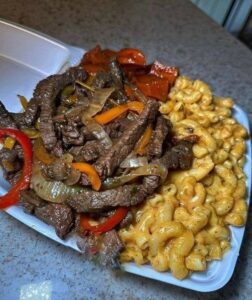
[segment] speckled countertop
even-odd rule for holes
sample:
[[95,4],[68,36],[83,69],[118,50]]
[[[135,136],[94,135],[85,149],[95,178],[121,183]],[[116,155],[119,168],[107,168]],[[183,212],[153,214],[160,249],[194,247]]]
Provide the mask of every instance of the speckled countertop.
[[[150,61],[155,58],[162,62],[180,66],[182,73],[197,78],[202,78],[212,86],[215,93],[221,95],[229,95],[245,108],[252,121],[252,52],[208,18],[187,0],[166,0],[146,1],[91,0],[87,1],[33,0],[0,0],[0,17],[25,25],[57,38],[67,43],[89,49],[98,43],[103,46],[116,49],[129,46],[143,49]],[[231,281],[222,289],[212,293],[202,294],[125,273],[116,273],[83,260],[79,254],[58,244],[35,232],[4,213],[0,213],[0,300],[19,299],[21,287],[29,283],[41,284],[44,291],[51,290],[52,299],[60,300],[79,299],[190,299],[251,299],[252,289],[252,215],[249,216],[245,237],[236,269]]]

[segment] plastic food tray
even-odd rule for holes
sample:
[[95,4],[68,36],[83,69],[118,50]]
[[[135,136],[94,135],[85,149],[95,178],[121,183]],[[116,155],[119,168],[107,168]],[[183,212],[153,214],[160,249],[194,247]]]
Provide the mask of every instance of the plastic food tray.
[[[82,49],[66,45],[58,41],[47,36],[12,23],[0,19],[0,98],[9,110],[16,112],[22,110],[17,97],[17,93],[30,98],[37,82],[48,75],[64,71],[67,67],[77,64],[85,51]],[[171,284],[190,289],[203,292],[207,292],[216,290],[224,286],[230,279],[232,275],[239,255],[239,251],[241,246],[245,228],[235,228],[231,227],[232,237],[231,249],[224,257],[221,261],[216,261],[209,263],[206,272],[194,273],[188,278],[181,281],[176,279],[168,272],[160,273],[154,270],[150,265],[138,266],[134,263],[127,263],[120,265],[125,271]],[[31,215],[24,213],[22,208],[15,206],[6,210],[7,213],[38,232],[59,243],[78,251],[79,250],[76,244],[76,237],[73,236],[64,241],[58,238],[53,227],[47,225]],[[246,145],[247,149],[245,171],[247,178],[247,202],[249,205],[251,189],[251,143],[247,140]],[[233,112],[234,117],[249,130],[249,122],[246,114],[240,107],[235,106]],[[3,178],[2,173],[0,173],[0,194],[5,194],[10,185]]]

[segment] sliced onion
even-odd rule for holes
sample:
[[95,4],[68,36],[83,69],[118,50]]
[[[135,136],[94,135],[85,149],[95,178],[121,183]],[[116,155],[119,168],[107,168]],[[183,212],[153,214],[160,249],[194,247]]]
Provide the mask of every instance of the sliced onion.
[[96,114],[102,110],[107,100],[114,91],[116,89],[113,87],[109,87],[111,88],[107,88],[99,89],[95,90],[90,101],[89,107],[83,112],[82,117],[82,121],[86,126],[86,122]]
[[120,164],[121,169],[122,168],[136,168],[144,166],[149,164],[148,163],[147,157],[138,157],[130,155]]
[[152,175],[160,177],[162,182],[164,182],[167,177],[168,173],[168,169],[164,166],[160,164],[148,164],[146,165],[138,168],[132,171],[128,174],[117,177],[107,178],[103,183],[102,188],[105,189],[110,189],[118,187],[124,185],[124,184],[133,180],[141,176],[148,176]]
[[88,119],[90,120],[86,120],[86,126],[89,132],[93,134],[101,143],[104,147],[106,149],[107,149],[111,148],[113,144],[112,141],[107,133],[102,126],[103,125],[98,124],[94,119]]
[[38,196],[47,201],[57,203],[61,203],[65,201],[68,197],[78,194],[81,190],[81,187],[72,187],[68,186],[62,182],[60,181],[47,181],[44,177],[41,172],[41,168],[38,162],[34,162],[33,167],[31,185],[32,189],[36,192]]

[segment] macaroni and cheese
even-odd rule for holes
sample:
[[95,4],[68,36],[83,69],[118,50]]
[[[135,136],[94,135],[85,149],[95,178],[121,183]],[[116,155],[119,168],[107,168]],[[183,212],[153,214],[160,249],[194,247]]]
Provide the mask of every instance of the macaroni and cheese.
[[193,81],[184,76],[179,76],[169,95],[168,101],[161,105],[160,112],[173,123],[174,134],[179,140],[192,135],[198,136],[198,142],[193,145],[193,152],[195,157],[191,169],[184,171],[170,171],[166,182],[153,197],[148,199],[145,203],[132,209],[135,222],[128,227],[120,230],[119,234],[125,245],[125,250],[121,253],[120,262],[135,261],[138,265],[149,263],[159,272],[170,270],[176,278],[183,279],[192,271],[206,271],[208,261],[221,259],[224,254],[230,247],[231,234],[229,226],[244,226],[247,217],[246,192],[246,179],[243,169],[245,158],[247,130],[232,117],[233,99],[214,96],[209,86],[201,80]]

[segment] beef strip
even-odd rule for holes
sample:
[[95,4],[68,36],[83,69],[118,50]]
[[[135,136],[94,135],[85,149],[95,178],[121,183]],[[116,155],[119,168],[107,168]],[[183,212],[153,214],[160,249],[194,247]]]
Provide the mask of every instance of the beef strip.
[[125,130],[131,125],[132,121],[125,117],[123,118],[119,118],[108,124],[104,127],[105,131],[107,132],[110,137],[111,138],[113,139],[121,137]]
[[96,140],[90,140],[92,141],[87,141],[84,146],[73,146],[69,151],[74,157],[75,161],[81,161],[92,162],[96,160],[105,150],[104,147],[100,141]]
[[67,205],[63,204],[48,203],[48,202],[41,199],[32,189],[25,191],[21,191],[20,196],[20,205],[24,208],[25,212],[29,213],[34,215],[44,222],[55,227],[56,232],[59,237],[63,239],[70,231],[74,225],[75,221],[75,216],[71,209]]
[[14,172],[8,172],[4,174],[4,178],[11,184],[11,186],[15,185],[19,179],[22,173],[22,172],[20,169],[19,171],[12,173]]
[[35,216],[37,217],[46,223],[55,227],[55,230],[57,234],[60,238],[64,239],[65,237],[70,231],[74,225],[74,215],[71,209],[71,208],[64,204],[59,204],[51,203],[45,205],[41,207],[35,207],[34,212]]
[[19,204],[23,207],[25,212],[28,213],[33,214],[36,207],[41,207],[45,205],[47,203],[39,197],[34,191],[30,189],[30,190],[21,191],[20,193],[20,197]]
[[121,222],[120,222],[119,226],[120,228],[124,228],[130,225],[131,224],[132,224],[134,218],[132,212],[130,211],[129,210],[127,214]]
[[107,232],[102,235],[98,236],[90,235],[88,236],[78,237],[77,241],[77,245],[83,254],[88,258],[97,258],[98,262],[102,265],[106,266],[108,265],[114,267],[118,265],[117,259],[120,252],[124,247],[124,246],[117,233],[115,230],[110,230],[112,231]]
[[8,181],[12,181],[12,178],[14,178],[15,173],[21,170],[22,166],[22,161],[19,159],[17,150],[13,148],[13,149],[4,148],[4,146],[0,151],[0,164],[4,170],[5,176]]
[[101,248],[99,252],[99,261],[102,265],[107,266],[105,265],[114,266],[118,265],[117,260],[118,255],[120,252],[124,247],[124,246],[117,233],[116,230],[112,230],[107,232],[103,235],[103,243],[101,244]]
[[23,128],[27,128],[27,124],[25,122],[24,118],[24,114],[23,112],[21,113],[10,113],[14,121],[18,128],[23,129]]
[[163,157],[160,160],[163,165],[170,169],[189,169],[191,166],[193,158],[193,154],[192,149],[193,144],[191,142],[184,140],[180,140],[177,145],[173,146],[171,149],[167,150]]
[[69,176],[71,171],[71,166],[67,163],[60,159],[58,159],[53,162],[54,163],[49,164],[44,167],[43,172],[47,177],[53,180],[60,181],[66,180]]
[[104,154],[105,149],[101,142],[97,140],[92,140],[94,141],[88,141],[82,148],[81,152],[80,157],[82,161],[92,162],[96,160],[103,152]]
[[[112,122],[111,122],[104,126],[104,128],[107,133],[112,139],[119,138],[123,133],[130,125],[132,121],[124,117],[120,117],[122,118],[118,118]],[[95,140],[96,140],[96,137],[89,131],[88,131],[87,127],[83,126],[81,129],[82,132],[86,141]]]
[[52,154],[56,156],[56,157],[60,157],[62,156],[64,152],[62,148],[62,141],[60,140],[58,140],[55,145],[53,149],[52,150]]
[[16,150],[12,149],[5,148],[3,147],[0,151],[0,162],[4,160],[11,162],[13,162],[17,159],[18,155]]
[[84,136],[85,141],[93,140],[97,139],[96,138],[92,132],[90,132],[86,126],[83,126],[81,130]]
[[116,59],[114,59],[109,63],[109,67],[111,76],[113,83],[118,89],[122,89],[123,87],[123,71],[121,69],[119,64]]
[[78,247],[87,259],[91,259],[95,257],[99,251],[100,246],[101,242],[101,236],[92,235],[89,235],[85,236],[81,236],[83,237],[77,236],[77,242],[76,242]]
[[171,133],[172,126],[171,122],[161,116],[160,115],[157,119],[156,126],[151,138],[150,142],[147,147],[146,154],[149,160],[153,158],[161,157],[161,156],[163,152],[163,145],[167,135]]
[[81,68],[76,67],[70,69],[63,74],[55,75],[50,76],[43,80],[39,82],[34,92],[33,97],[39,102],[41,106],[40,119],[40,129],[41,135],[44,145],[47,150],[52,150],[57,143],[57,139],[53,122],[53,117],[55,104],[54,101],[59,93],[65,86],[70,84],[78,80],[82,81],[86,79],[87,75],[85,71]]
[[98,72],[94,78],[91,85],[94,89],[99,89],[103,88],[110,83],[111,83],[111,75],[109,73],[105,72]]
[[76,123],[71,122],[64,126],[63,126],[61,131],[62,133],[62,138],[65,145],[83,145],[84,141],[84,136],[82,132],[79,129]]
[[127,102],[128,100],[128,99],[124,91],[123,84],[123,80],[125,76],[119,64],[116,59],[114,59],[109,63],[109,67],[112,80],[112,84],[116,89],[112,95],[112,98],[115,99],[118,104],[122,104]]
[[71,197],[66,201],[70,206],[78,212],[97,212],[119,206],[130,206],[138,204],[142,202],[146,198],[153,193],[158,186],[160,181],[159,177],[155,176],[146,176],[143,180],[143,184],[132,184],[124,185],[114,189],[103,191],[96,192],[90,189],[83,189],[81,193],[72,198]]
[[103,179],[112,175],[115,170],[120,164],[129,154],[134,148],[136,143],[139,139],[143,133],[148,123],[152,122],[156,115],[158,111],[159,105],[157,101],[148,100],[143,111],[136,120],[136,121],[131,124],[124,132],[119,140],[103,155],[98,159],[94,165],[99,175]]
[[81,174],[80,172],[71,167],[71,164],[67,162],[62,158],[56,160],[52,163],[44,167],[43,170],[44,175],[50,179],[58,181],[62,181],[67,185],[72,185],[77,184],[80,178]]
[[[35,121],[38,114],[40,104],[40,100],[36,97],[36,98],[33,97],[28,103],[27,108],[25,110],[23,117],[24,122],[27,126],[31,126]],[[37,94],[36,88],[34,94]]]
[[15,122],[14,118],[12,116],[5,107],[3,103],[0,100],[0,128],[17,128],[17,124]]

